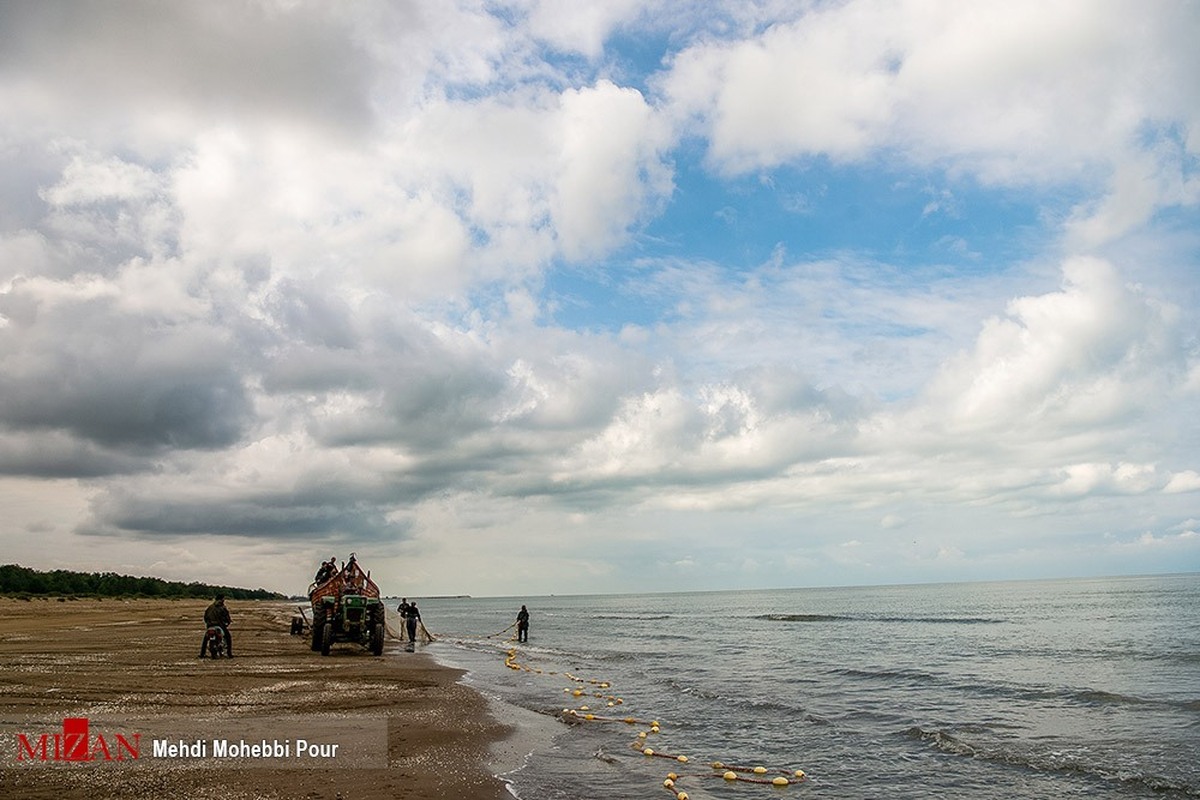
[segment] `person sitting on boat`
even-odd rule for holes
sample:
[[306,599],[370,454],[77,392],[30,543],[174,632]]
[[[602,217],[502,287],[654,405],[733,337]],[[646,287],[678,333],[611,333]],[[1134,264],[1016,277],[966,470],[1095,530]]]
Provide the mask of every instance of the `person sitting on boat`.
[[314,580],[316,584],[321,585],[336,573],[336,557],[331,557],[327,562],[323,562],[321,567],[316,575]]

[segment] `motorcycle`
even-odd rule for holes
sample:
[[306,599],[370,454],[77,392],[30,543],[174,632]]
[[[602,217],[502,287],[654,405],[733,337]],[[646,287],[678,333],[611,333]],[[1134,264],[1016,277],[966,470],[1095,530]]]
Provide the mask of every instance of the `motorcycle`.
[[219,658],[225,654],[226,639],[224,630],[220,625],[208,626],[205,637],[205,648],[213,659]]

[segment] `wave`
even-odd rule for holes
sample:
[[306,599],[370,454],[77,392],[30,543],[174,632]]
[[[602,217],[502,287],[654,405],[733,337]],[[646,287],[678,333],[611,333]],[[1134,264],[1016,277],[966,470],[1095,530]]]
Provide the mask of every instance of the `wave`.
[[1095,707],[1141,707],[1179,710],[1192,712],[1200,710],[1200,699],[1167,699],[1143,697],[1089,687],[1039,687],[1000,683],[964,682],[949,675],[915,669],[900,668],[863,669],[859,668],[832,668],[824,671],[825,675],[837,676],[857,681],[884,681],[916,687],[935,686],[941,691],[960,692],[966,695],[978,695],[1039,703],[1046,702]]
[[1022,751],[1002,745],[992,746],[982,743],[973,743],[945,730],[927,730],[916,725],[901,731],[900,736],[925,743],[947,754],[1022,767],[1040,772],[1074,773],[1086,777],[1150,790],[1157,793],[1176,793],[1189,797],[1200,797],[1200,787],[1182,779],[1131,770],[1102,762],[1089,762],[1078,756],[1068,756],[1056,751]]
[[1153,701],[1142,698],[1103,690],[1089,689],[1082,689],[1048,693],[1052,697],[1056,695],[1088,705],[1137,705],[1148,704]]
[[953,735],[944,731],[938,730],[928,731],[918,726],[913,726],[903,731],[902,735],[907,738],[925,742],[931,744],[939,750],[957,755],[974,757],[978,754],[976,748]]
[[902,680],[912,682],[945,683],[945,678],[925,671],[904,668],[890,669],[867,670],[855,668],[837,668],[828,670],[828,674],[838,675],[850,678],[871,680],[876,679]]
[[794,622],[803,623],[826,622],[866,622],[896,624],[916,623],[969,625],[976,624],[1003,624],[1006,620],[980,617],[896,616],[858,615],[767,613],[749,617],[753,619],[776,622]]

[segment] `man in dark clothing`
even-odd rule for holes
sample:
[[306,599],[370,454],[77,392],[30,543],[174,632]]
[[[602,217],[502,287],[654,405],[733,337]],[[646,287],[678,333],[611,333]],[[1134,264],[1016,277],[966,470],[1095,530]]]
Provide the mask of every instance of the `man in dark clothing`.
[[207,627],[219,626],[224,634],[227,656],[232,658],[232,643],[229,627],[231,620],[230,614],[224,603],[224,594],[218,594],[212,604],[205,610],[204,617],[206,628],[205,636],[202,640],[200,654],[201,659],[205,656],[204,648],[207,637]]
[[530,615],[525,605],[522,605],[517,617],[517,626],[518,642],[528,642],[529,619]]
[[337,572],[336,565],[336,557],[331,557],[328,562],[323,562],[321,567],[315,577],[314,582],[319,585],[325,582]]
[[415,600],[408,605],[405,617],[407,631],[410,642],[416,642],[416,636],[417,626],[421,618]]
[[[401,619],[406,621],[408,617],[408,612],[410,608],[410,605],[406,598],[402,598],[401,602],[397,609]],[[401,637],[402,641],[404,634],[403,626],[400,633]],[[410,641],[413,641],[410,636]]]

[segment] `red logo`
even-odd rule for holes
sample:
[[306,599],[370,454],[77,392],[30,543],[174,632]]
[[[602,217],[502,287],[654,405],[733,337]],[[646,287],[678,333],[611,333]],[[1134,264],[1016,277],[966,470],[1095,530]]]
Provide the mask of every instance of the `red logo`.
[[110,734],[108,739],[101,733],[90,734],[89,718],[63,718],[62,733],[44,733],[32,739],[25,734],[17,734],[17,761],[63,761],[68,762],[120,761],[139,758],[140,733],[132,733],[132,739],[120,733]]

